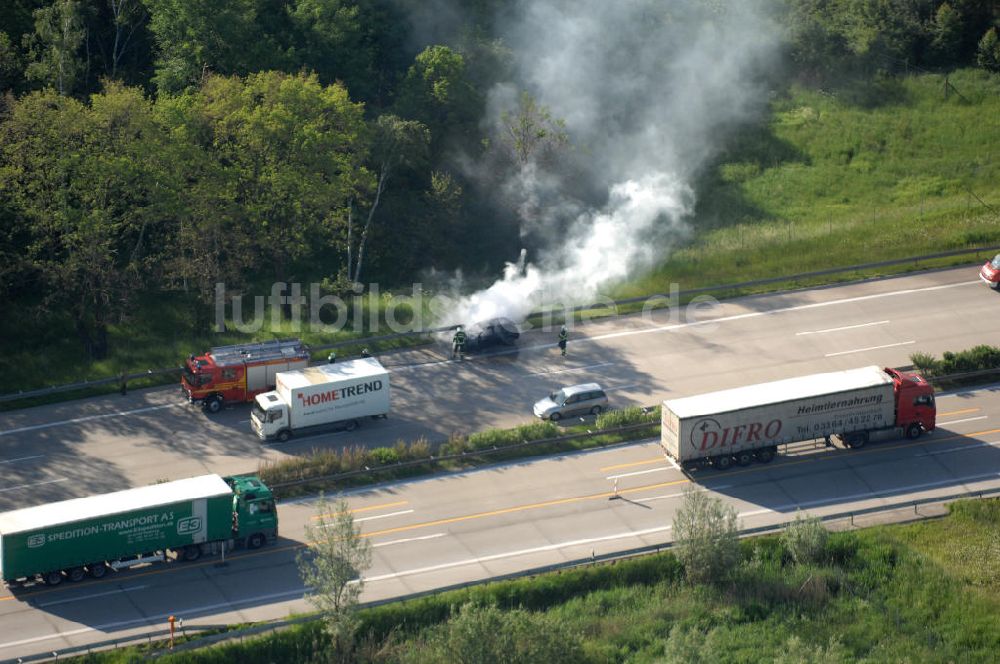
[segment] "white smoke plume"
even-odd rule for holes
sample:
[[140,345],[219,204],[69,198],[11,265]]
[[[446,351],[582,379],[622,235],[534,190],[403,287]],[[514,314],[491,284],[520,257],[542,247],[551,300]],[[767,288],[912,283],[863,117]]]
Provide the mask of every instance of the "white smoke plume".
[[563,120],[574,151],[574,181],[532,161],[507,186],[520,202],[522,235],[544,239],[544,248],[526,262],[524,252],[491,287],[461,299],[447,322],[472,322],[501,314],[519,320],[543,303],[565,305],[588,303],[606,286],[659,263],[690,230],[685,221],[693,209],[694,197],[690,182],[721,142],[721,134],[758,112],[765,97],[760,78],[776,51],[780,36],[756,0],[519,0],[508,13],[502,36],[514,55],[517,80],[496,87],[491,96],[490,120],[495,122],[514,109],[519,90],[526,90],[555,117]]

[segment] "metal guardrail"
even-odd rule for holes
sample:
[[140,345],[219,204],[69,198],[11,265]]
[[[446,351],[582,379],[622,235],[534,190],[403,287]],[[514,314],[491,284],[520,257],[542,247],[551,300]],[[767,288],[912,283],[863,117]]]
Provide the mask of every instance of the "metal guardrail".
[[[528,577],[570,569],[659,553],[673,548],[674,542],[664,542],[625,550],[576,559],[496,576],[484,580],[464,582],[439,588],[361,604],[361,608],[370,608],[391,603],[410,601],[431,595],[487,584]],[[320,620],[319,614],[264,622],[247,628],[214,634],[203,638],[190,640],[176,646],[173,651],[165,649],[143,654],[147,658],[154,658],[174,652],[200,648],[227,641],[242,641],[246,638],[261,636],[295,625]],[[939,503],[943,504],[962,499],[1000,495],[1000,488],[960,492],[944,496],[936,496],[853,510],[848,510],[818,517],[824,523],[849,519],[852,526],[856,517],[913,508],[915,515],[919,506]],[[169,630],[161,629],[119,639],[5,660],[1,664],[44,661],[144,643],[149,644],[169,636]],[[743,529],[738,533],[742,538],[778,532],[795,523],[794,518],[779,523]],[[219,626],[192,626],[190,630],[212,630]],[[879,492],[883,495],[891,492]]]
[[[848,273],[894,266],[965,255],[977,255],[1000,251],[1000,245],[957,250],[904,258],[808,272],[735,283],[681,290],[676,293],[677,298],[719,291],[736,290],[771,284],[797,281],[836,274]],[[121,385],[122,376],[106,378],[0,395],[0,403],[20,400],[107,385]],[[424,336],[454,329],[454,324],[429,329],[371,337],[367,337],[310,347],[312,351],[322,351],[351,346],[359,346],[408,337]],[[572,312],[630,304],[665,297],[663,293],[572,307]],[[163,368],[125,375],[125,383],[147,377],[179,372],[181,368]],[[528,318],[544,315],[544,312],[532,312]]]

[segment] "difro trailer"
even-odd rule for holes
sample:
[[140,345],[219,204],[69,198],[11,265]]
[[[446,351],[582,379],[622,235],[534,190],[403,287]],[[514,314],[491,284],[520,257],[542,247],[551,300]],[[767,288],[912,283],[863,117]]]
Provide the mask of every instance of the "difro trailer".
[[817,374],[664,401],[661,410],[661,443],[667,455],[683,465],[712,465],[723,470],[733,463],[748,465],[754,461],[770,462],[780,444],[837,436],[849,447],[859,447],[876,438],[907,436],[913,439],[935,428],[936,412],[933,387],[919,375],[872,366],[851,370]]

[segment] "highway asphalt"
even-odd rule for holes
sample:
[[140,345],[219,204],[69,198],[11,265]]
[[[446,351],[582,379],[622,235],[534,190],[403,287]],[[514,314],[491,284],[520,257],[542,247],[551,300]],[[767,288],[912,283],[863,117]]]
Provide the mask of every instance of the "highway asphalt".
[[[445,360],[442,347],[388,355],[383,360],[393,371],[393,417],[354,434],[336,434],[264,447],[248,431],[246,407],[235,407],[212,419],[180,402],[178,390],[155,390],[3,414],[0,418],[0,461],[5,471],[0,497],[4,509],[202,473],[251,471],[261,458],[275,458],[320,445],[385,444],[415,435],[442,437],[454,431],[515,424],[530,419],[530,403],[558,385],[596,380],[610,389],[614,405],[653,404],[663,398],[836,368],[906,364],[912,351],[942,352],[994,341],[989,317],[1000,296],[977,281],[974,267],[726,302],[693,320],[665,314],[595,322],[573,332],[565,361],[554,348],[554,333],[528,332],[516,353],[455,363]],[[745,527],[788,521],[800,508],[819,515],[1000,486],[1000,395],[995,387],[941,397],[938,431],[915,442],[886,442],[859,450],[828,450],[810,443],[797,444],[770,465],[685,475],[665,460],[655,441],[371,488],[348,496],[357,520],[376,548],[363,599],[391,598],[584,557],[671,541],[671,519],[687,486],[712,491],[735,506]],[[316,507],[308,500],[280,506],[282,540],[277,546],[232,557],[225,568],[213,561],[165,565],[56,588],[31,588],[0,596],[0,658],[54,650],[165,626],[166,615],[212,624],[281,617],[306,607],[293,561]]]

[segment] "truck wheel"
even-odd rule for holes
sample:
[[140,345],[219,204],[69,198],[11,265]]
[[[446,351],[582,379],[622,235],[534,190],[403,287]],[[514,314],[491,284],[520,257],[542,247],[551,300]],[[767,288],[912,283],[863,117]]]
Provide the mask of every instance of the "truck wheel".
[[259,533],[255,533],[248,538],[247,543],[247,549],[257,549],[261,547],[265,542],[265,537]]
[[595,415],[600,415],[602,411],[603,410],[601,406],[595,406],[590,410],[590,414]]
[[183,550],[183,560],[190,562],[195,561],[201,557],[201,548],[197,545],[186,545]]
[[205,401],[205,405],[204,407],[205,411],[212,414],[216,414],[221,410],[222,406],[222,398],[215,396],[217,397],[212,397]]
[[747,450],[737,453],[736,458],[737,464],[741,466],[748,466],[752,464],[754,457],[752,451]]
[[291,437],[291,432],[288,430],[281,430],[277,435],[277,440],[283,443],[288,441]]
[[78,582],[83,580],[86,575],[86,571],[83,566],[71,568],[68,572],[67,575],[70,581],[74,582]]
[[349,420],[345,425],[344,430],[350,432],[355,430],[358,428],[359,424],[357,420]]
[[549,417],[550,422],[558,422],[561,418],[561,414],[557,412],[553,412]]
[[59,585],[62,581],[64,579],[60,570],[47,572],[44,576],[44,581],[46,585],[53,586]]
[[775,455],[774,449],[769,447],[759,450],[756,454],[757,460],[761,463],[768,463],[774,459]]
[[730,468],[732,464],[732,457],[728,455],[723,455],[721,456],[713,457],[711,462],[714,467],[719,470],[726,470]]
[[911,423],[907,428],[906,433],[906,437],[912,440],[920,437],[922,433],[922,426],[918,423]]
[[87,566],[89,572],[92,577],[98,579],[104,577],[106,574],[108,569],[104,561],[96,563],[93,563]]

